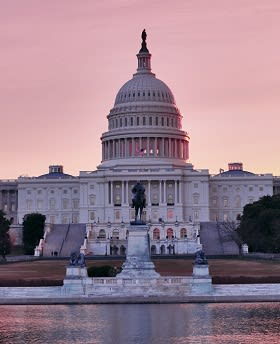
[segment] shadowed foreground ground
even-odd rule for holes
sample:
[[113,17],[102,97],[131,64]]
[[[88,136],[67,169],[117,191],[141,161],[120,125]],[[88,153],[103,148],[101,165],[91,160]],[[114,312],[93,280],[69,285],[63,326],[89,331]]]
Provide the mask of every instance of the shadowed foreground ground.
[[[280,263],[275,261],[261,260],[231,259],[208,259],[210,273],[213,279],[213,283],[221,284],[230,283],[280,283]],[[68,260],[37,260],[37,261],[0,264],[0,286],[17,286],[52,285],[62,285]],[[157,270],[162,276],[173,275],[192,275],[192,265],[193,261],[189,259],[153,259]],[[123,260],[87,260],[87,267],[96,266],[109,265],[119,267],[123,264]]]

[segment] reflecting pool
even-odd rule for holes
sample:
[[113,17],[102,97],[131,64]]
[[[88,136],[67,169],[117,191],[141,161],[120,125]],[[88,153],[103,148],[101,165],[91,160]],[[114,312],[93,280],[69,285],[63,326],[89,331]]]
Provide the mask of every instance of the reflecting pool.
[[35,343],[55,343],[62,344],[81,343],[101,344],[118,343],[153,344],[166,343],[170,344],[195,343],[249,343],[268,343],[272,344],[280,342],[280,303],[236,303],[234,304],[184,304],[162,305],[153,304],[119,305],[57,305],[23,306],[0,306],[0,343],[10,344]]

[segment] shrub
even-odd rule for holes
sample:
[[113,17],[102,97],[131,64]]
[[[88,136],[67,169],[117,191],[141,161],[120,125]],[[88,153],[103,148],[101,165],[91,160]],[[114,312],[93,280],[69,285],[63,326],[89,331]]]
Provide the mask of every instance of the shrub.
[[105,266],[101,266],[97,267],[95,266],[89,267],[87,270],[89,278],[90,277],[114,277],[121,271],[115,267],[108,265],[103,265]]

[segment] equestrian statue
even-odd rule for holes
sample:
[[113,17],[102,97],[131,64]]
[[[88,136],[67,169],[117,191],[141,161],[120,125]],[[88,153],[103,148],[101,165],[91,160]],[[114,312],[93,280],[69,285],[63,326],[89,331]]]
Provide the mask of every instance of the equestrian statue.
[[133,193],[132,200],[132,208],[135,208],[135,221],[132,223],[130,224],[142,224],[146,223],[142,220],[143,207],[144,209],[146,206],[146,201],[145,190],[144,185],[139,182],[138,182],[133,186],[132,191],[132,195]]

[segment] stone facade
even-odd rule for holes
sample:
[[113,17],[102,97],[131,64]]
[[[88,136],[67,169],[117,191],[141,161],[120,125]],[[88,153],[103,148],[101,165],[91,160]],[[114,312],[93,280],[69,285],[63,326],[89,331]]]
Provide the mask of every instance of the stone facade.
[[146,46],[137,53],[138,64],[136,72],[131,79],[122,86],[116,96],[115,102],[107,117],[108,121],[108,130],[101,135],[102,153],[102,163],[93,171],[82,171],[75,177],[64,173],[61,165],[50,166],[47,174],[37,177],[21,177],[13,183],[13,191],[7,191],[10,182],[0,182],[2,208],[9,210],[9,216],[14,217],[16,223],[21,224],[26,213],[39,212],[45,215],[48,223],[57,224],[78,223],[87,225],[87,235],[82,250],[96,254],[126,254],[127,228],[134,215],[134,211],[131,207],[131,189],[138,180],[145,186],[147,203],[143,216],[149,226],[152,253],[161,254],[194,253],[201,247],[199,240],[199,222],[235,220],[237,215],[242,213],[243,206],[249,202],[253,202],[262,196],[272,194],[272,175],[257,175],[244,171],[241,164],[231,164],[229,170],[214,176],[210,175],[207,169],[197,170],[189,161],[189,134],[182,129],[182,116],[176,104],[175,99],[169,87],[151,72],[151,55]]

